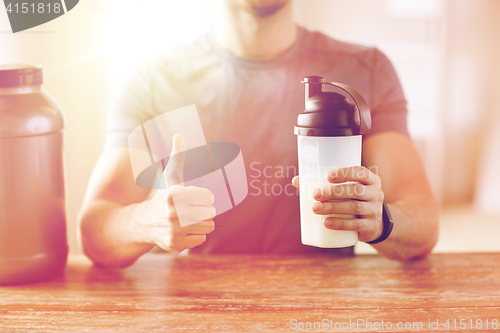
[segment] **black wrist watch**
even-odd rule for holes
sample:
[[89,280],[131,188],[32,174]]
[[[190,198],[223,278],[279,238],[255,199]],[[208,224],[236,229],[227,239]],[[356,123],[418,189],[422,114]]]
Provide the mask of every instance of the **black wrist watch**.
[[391,233],[393,229],[393,225],[394,225],[391,214],[385,201],[383,203],[383,212],[382,216],[383,224],[383,228],[381,236],[373,241],[367,242],[369,244],[376,244],[381,242],[387,239]]

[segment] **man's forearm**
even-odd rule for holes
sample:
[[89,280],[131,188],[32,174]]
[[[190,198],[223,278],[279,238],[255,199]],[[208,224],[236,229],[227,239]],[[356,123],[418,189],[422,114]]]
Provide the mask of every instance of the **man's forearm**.
[[394,227],[390,236],[384,241],[378,244],[372,245],[375,249],[388,258],[398,260],[406,260],[423,256],[429,254],[437,241],[438,233],[438,207],[432,195],[416,194],[413,196],[388,204],[394,223]]
[[95,262],[112,267],[125,267],[130,265],[134,262],[142,255],[150,250],[154,245],[149,243],[146,239],[138,226],[137,219],[144,218],[146,208],[144,203],[140,203],[124,206],[116,203],[103,200],[91,202],[81,218],[81,237],[83,249],[86,255]]

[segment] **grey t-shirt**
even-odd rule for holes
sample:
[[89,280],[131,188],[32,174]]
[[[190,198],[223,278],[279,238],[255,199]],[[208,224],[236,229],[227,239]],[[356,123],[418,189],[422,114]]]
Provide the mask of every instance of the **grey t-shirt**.
[[249,183],[249,195],[239,205],[215,218],[216,230],[208,235],[205,243],[190,251],[196,253],[349,253],[353,249],[321,249],[301,244],[298,191],[291,187],[291,178],[297,174],[297,144],[293,129],[298,115],[304,108],[304,87],[301,83],[305,76],[320,75],[331,81],[340,82],[353,87],[365,98],[372,112],[372,134],[385,131],[395,131],[408,135],[406,120],[406,102],[396,73],[388,58],[375,48],[356,45],[334,40],[323,34],[300,28],[294,45],[282,55],[268,60],[253,60],[236,57],[222,49],[207,35],[194,42],[175,49],[160,59],[146,64],[116,90],[109,108],[105,148],[127,145],[129,133],[144,122],[161,114],[192,104],[196,105],[207,142],[233,142],[241,147]]

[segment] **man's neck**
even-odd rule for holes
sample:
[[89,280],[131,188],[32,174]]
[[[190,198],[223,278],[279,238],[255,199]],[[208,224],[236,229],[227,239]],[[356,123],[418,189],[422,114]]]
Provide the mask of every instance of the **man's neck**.
[[278,56],[292,46],[295,41],[297,34],[297,27],[293,20],[292,7],[292,1],[288,3],[276,13],[267,17],[258,17],[239,7],[226,2],[220,1],[217,7],[217,19],[214,26],[214,34],[215,42],[224,49],[233,54],[239,57],[255,59],[269,59]]

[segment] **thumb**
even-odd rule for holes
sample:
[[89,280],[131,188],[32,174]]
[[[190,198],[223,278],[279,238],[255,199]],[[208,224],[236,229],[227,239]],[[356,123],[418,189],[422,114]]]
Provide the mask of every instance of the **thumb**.
[[292,182],[293,186],[297,188],[299,188],[299,176],[295,176],[294,178],[293,176]]
[[186,158],[186,145],[185,140],[182,134],[175,134],[173,140],[172,151],[166,167],[165,166],[164,176],[168,186],[175,185],[184,185],[183,170]]

